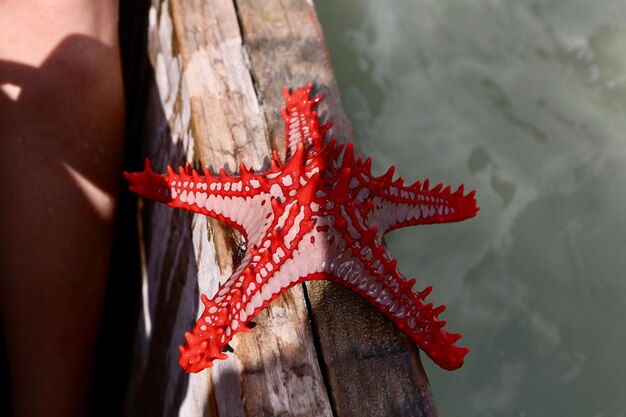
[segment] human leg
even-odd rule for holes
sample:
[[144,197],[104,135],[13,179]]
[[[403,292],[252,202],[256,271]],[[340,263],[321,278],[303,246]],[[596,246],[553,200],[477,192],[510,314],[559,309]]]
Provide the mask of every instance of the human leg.
[[15,416],[84,416],[89,387],[91,365],[108,271],[116,190],[121,169],[124,119],[123,96],[117,34],[117,2],[109,0],[6,0],[0,3],[0,164],[2,168],[0,222],[0,306],[9,359]]

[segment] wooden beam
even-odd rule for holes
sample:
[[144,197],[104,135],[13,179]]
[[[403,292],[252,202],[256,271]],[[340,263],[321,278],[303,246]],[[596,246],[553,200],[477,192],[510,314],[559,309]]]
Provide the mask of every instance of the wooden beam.
[[[178,367],[177,355],[183,332],[190,329],[200,312],[199,293],[215,294],[219,281],[227,278],[240,259],[244,243],[238,233],[219,222],[145,202],[142,212],[144,312],[141,316],[137,340],[137,361],[128,402],[128,415],[251,416],[352,416],[357,415],[436,416],[430,389],[415,348],[377,310],[355,294],[322,281],[292,288],[256,317],[257,325],[252,332],[236,335],[232,342],[235,353],[209,370],[189,376]],[[340,141],[352,141],[352,130],[342,109],[322,32],[311,2],[300,0],[237,1],[203,0],[154,0],[150,13],[150,58],[156,72],[145,131],[146,152],[158,170],[193,160],[198,169],[205,165],[215,172],[222,167],[234,174],[240,161],[259,169],[267,168],[271,149],[284,152],[284,128],[280,114],[283,86],[296,87],[315,81],[316,92],[326,97],[319,111],[323,120],[333,119],[333,135]]]

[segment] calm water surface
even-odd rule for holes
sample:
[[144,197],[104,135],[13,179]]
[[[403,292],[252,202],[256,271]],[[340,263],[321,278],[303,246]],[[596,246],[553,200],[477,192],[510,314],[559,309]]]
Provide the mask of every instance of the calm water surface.
[[626,3],[622,0],[471,0],[341,0],[315,2],[326,34],[346,110],[353,124],[360,154],[372,156],[380,174],[392,163],[408,181],[422,179],[475,188],[481,210],[477,218],[462,223],[405,229],[388,235],[389,246],[406,275],[417,277],[420,288],[433,283],[432,301],[447,304],[448,329],[464,333],[461,341],[472,349],[462,370],[445,372],[423,357],[442,416],[537,416],[626,417]]

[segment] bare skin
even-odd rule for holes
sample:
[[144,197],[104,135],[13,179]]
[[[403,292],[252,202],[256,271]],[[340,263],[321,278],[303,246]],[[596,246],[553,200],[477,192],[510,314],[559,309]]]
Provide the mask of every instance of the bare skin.
[[85,416],[94,350],[106,284],[112,237],[112,224],[123,150],[124,109],[121,70],[117,34],[118,2],[113,0],[0,0],[0,165],[2,169],[0,189],[4,201],[0,206],[0,308],[9,362],[14,416]]

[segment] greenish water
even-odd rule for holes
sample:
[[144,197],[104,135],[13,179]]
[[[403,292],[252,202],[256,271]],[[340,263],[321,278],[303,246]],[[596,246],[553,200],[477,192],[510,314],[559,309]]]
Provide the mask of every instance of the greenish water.
[[622,0],[561,0],[527,1],[478,0],[316,1],[348,116],[353,123],[359,153],[372,156],[379,173],[393,163],[408,182],[429,177],[432,181],[475,188],[481,210],[475,219],[456,224],[404,229],[388,235],[388,243],[405,274],[418,278],[418,286],[434,285],[432,301],[447,304],[448,329],[464,333],[461,341],[472,349],[462,370],[445,372],[423,357],[441,416],[535,416],[626,417],[626,3]]

